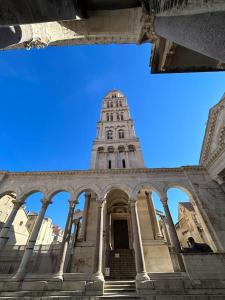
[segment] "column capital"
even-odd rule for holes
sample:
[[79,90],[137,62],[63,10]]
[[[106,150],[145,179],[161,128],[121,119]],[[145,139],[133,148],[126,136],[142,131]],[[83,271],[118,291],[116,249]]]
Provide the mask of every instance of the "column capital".
[[76,199],[77,200],[70,199],[68,200],[69,206],[70,208],[74,208],[77,204],[79,204],[78,200]]
[[137,203],[137,199],[135,198],[132,199],[131,200],[130,198],[129,203],[131,207],[135,207]]
[[168,197],[166,196],[162,197],[161,196],[160,201],[161,201],[163,205],[167,205],[168,203]]
[[17,199],[13,199],[15,200],[12,200],[12,202],[15,208],[16,206],[18,209],[26,202]]
[[104,199],[98,199],[96,200],[98,207],[100,207],[104,206],[104,205],[106,201],[106,199],[102,198]]
[[46,198],[42,198],[41,200],[43,208],[44,207],[48,207],[49,204],[52,204],[52,201],[50,199]]

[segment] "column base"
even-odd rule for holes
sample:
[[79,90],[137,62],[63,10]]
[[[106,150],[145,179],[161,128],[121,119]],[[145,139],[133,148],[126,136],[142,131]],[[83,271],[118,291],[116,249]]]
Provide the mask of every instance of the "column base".
[[15,274],[11,279],[13,281],[23,281],[25,276],[25,273],[21,272],[19,272]]
[[137,273],[136,277],[136,281],[141,281],[142,282],[146,281],[150,281],[150,278],[146,272],[140,272],[142,273]]
[[63,281],[63,272],[58,272],[54,274],[52,278],[52,279],[56,279],[60,281]]
[[91,279],[94,281],[99,281],[104,282],[104,277],[102,273],[101,271],[101,273],[97,273],[93,274],[92,275]]

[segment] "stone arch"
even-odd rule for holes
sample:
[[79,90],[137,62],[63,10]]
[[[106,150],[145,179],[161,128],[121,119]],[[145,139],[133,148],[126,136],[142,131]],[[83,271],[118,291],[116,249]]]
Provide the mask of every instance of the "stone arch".
[[188,186],[187,186],[184,184],[176,182],[172,183],[170,183],[165,186],[164,188],[164,192],[167,196],[168,192],[168,190],[172,188],[174,188],[179,189],[187,194],[190,200],[190,201],[195,199],[193,190]]
[[5,190],[5,191],[0,193],[0,199],[5,196],[8,195],[9,195],[13,194],[18,195],[18,190],[17,192],[15,188],[15,190],[13,189],[9,189]]
[[96,194],[96,195],[98,199],[100,195],[100,191],[99,188],[95,185],[84,185],[75,190],[74,196],[76,200],[77,199],[78,199],[80,195],[84,192],[92,192]]
[[63,192],[68,192],[70,195],[70,197],[74,197],[75,193],[75,191],[72,187],[68,186],[62,187],[63,186],[60,186],[52,188],[50,191],[49,190],[47,196],[48,196],[50,200],[57,194]]
[[23,191],[23,196],[24,194],[23,199],[25,200],[30,196],[35,193],[42,193],[44,198],[45,197],[47,196],[47,189],[45,188],[32,187],[34,188],[30,188],[26,191]]
[[131,189],[128,185],[122,184],[109,184],[111,185],[107,185],[101,192],[101,195],[102,199],[106,199],[107,196],[109,192],[116,189],[116,190],[120,190],[127,194],[127,195],[130,200],[131,194]]
[[138,192],[142,189],[147,189],[157,193],[160,198],[162,198],[164,195],[163,191],[157,187],[153,186],[155,185],[148,182],[142,182],[144,183],[140,183],[134,187],[133,191],[132,189],[131,199],[136,199],[137,197]]

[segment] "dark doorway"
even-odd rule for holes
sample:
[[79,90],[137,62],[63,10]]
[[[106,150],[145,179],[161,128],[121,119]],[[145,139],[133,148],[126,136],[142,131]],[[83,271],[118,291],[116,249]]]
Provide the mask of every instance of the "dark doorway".
[[128,227],[127,220],[114,220],[113,224],[114,226],[114,248],[117,249],[129,249],[129,242],[128,231]]

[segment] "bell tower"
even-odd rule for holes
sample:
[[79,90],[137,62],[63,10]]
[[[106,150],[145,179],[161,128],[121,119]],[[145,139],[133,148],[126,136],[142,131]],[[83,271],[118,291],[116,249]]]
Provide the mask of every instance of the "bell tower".
[[139,141],[135,134],[133,120],[131,119],[126,97],[118,90],[112,90],[104,97],[100,116],[100,120],[97,125],[97,136],[93,143],[92,150],[91,169],[111,169],[134,168],[143,168],[144,165],[141,148]]

